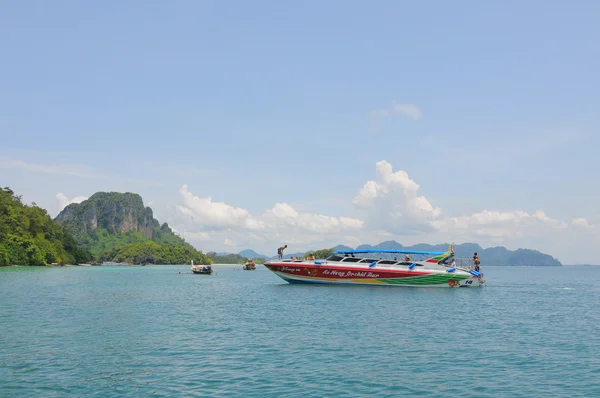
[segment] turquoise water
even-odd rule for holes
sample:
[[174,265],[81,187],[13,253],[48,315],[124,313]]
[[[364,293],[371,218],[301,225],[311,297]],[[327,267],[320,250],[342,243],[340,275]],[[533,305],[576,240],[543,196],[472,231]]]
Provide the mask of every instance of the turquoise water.
[[242,271],[240,266],[215,266],[216,275],[191,275],[188,266],[151,266],[141,267],[0,268],[0,397],[131,396],[238,396],[247,397],[292,396],[317,397],[321,396],[518,397],[600,397],[600,267],[537,268],[488,267],[484,270],[488,285],[478,289],[442,289],[289,285],[260,265],[256,271]]

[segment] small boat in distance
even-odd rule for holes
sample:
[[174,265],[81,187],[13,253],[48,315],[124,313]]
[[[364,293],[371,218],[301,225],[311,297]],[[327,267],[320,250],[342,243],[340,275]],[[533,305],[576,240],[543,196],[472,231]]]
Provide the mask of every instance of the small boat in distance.
[[244,270],[256,270],[256,265],[254,261],[252,260],[247,260],[243,267]]
[[213,273],[212,269],[210,265],[194,265],[193,260],[191,262],[191,269],[194,274],[205,274],[209,275]]
[[[482,274],[476,270],[457,266],[454,257],[454,251],[452,245],[447,252],[436,252],[401,250],[349,250],[339,251],[323,260],[283,260],[269,261],[264,264],[268,269],[289,283],[299,283],[389,286],[426,287],[477,287],[483,284]],[[377,253],[386,255],[395,254],[405,254],[404,259],[386,259],[372,254]],[[425,257],[420,260],[411,260],[410,255]],[[370,257],[357,257],[356,254],[366,254]]]

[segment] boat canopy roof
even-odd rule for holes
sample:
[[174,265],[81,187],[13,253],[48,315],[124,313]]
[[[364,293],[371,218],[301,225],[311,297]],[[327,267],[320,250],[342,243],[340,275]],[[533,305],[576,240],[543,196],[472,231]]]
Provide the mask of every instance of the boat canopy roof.
[[336,251],[335,254],[354,254],[377,253],[393,253],[410,254],[433,255],[443,255],[449,252],[418,251],[410,250],[342,250],[340,251]]

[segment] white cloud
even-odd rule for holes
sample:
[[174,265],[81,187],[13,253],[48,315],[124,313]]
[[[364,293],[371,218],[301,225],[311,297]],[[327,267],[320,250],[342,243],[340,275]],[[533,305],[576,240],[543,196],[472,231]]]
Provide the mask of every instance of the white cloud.
[[394,115],[398,115],[405,116],[411,118],[415,120],[419,120],[423,117],[422,112],[418,107],[412,104],[397,104],[394,102],[391,108],[386,108],[375,110],[371,112],[371,117],[377,119],[386,118]]
[[319,248],[327,241],[335,241],[338,235],[361,230],[364,222],[355,218],[342,216],[337,217],[297,211],[292,205],[285,203],[277,203],[271,208],[258,215],[252,215],[248,210],[221,202],[214,202],[211,197],[200,197],[193,194],[189,191],[187,185],[183,185],[180,190],[182,204],[176,207],[179,215],[176,224],[178,229],[193,231],[185,234],[186,239],[207,250],[221,250],[222,246],[227,246],[227,250],[235,251],[250,247],[259,249],[269,245],[275,245],[275,250],[282,242],[290,245],[306,247]]
[[586,228],[586,229],[593,228],[593,225],[590,224],[587,219],[586,219],[582,217],[577,217],[579,218],[573,218],[572,220],[572,224],[577,227]]
[[381,228],[397,232],[432,231],[432,222],[440,217],[442,212],[440,208],[433,206],[428,199],[417,194],[419,185],[409,177],[405,171],[401,170],[394,172],[390,163],[384,160],[376,163],[376,180],[367,181],[354,198],[352,202],[360,208],[366,210],[366,219],[369,225],[374,228]]
[[395,113],[410,117],[415,120],[418,120],[422,118],[422,113],[420,109],[414,105],[410,104],[396,104],[394,107],[394,111]]
[[467,231],[471,237],[483,237],[498,238],[514,236],[521,236],[529,234],[538,234],[544,232],[548,232],[548,228],[557,230],[567,228],[567,224],[558,220],[548,217],[543,210],[538,210],[531,214],[522,210],[510,211],[494,211],[484,210],[468,216],[451,217],[440,220],[434,223],[435,227],[441,232],[449,234],[463,234]]
[[222,202],[213,202],[211,197],[202,198],[194,195],[188,191],[187,185],[183,185],[180,189],[180,194],[183,201],[183,205],[176,207],[181,213],[194,219],[196,223],[206,227],[218,228],[229,227],[241,227],[249,229],[264,229],[264,223],[252,218],[247,210],[238,207],[234,207]]
[[293,251],[303,251],[345,244],[354,247],[362,243],[374,244],[393,239],[405,244],[420,243],[476,242],[482,245],[502,245],[512,249],[523,247],[537,249],[555,255],[557,241],[568,239],[579,229],[578,240],[588,242],[595,238],[593,226],[585,218],[575,218],[568,224],[546,214],[543,210],[527,211],[519,209],[509,210],[482,210],[457,216],[445,214],[442,209],[419,192],[420,185],[403,170],[394,171],[391,164],[383,160],[376,163],[375,178],[364,183],[352,200],[357,214],[336,217],[327,215],[299,211],[288,203],[279,202],[260,214],[254,215],[245,209],[222,202],[214,202],[211,197],[201,197],[193,195],[184,184],[180,190],[182,202],[178,207],[179,221],[178,229],[187,230],[185,237],[204,251],[215,250],[237,251],[248,248],[274,255],[278,246],[288,244]]
[[284,203],[277,203],[269,212],[274,216],[281,219],[290,219],[297,218],[299,215],[292,206]]
[[444,216],[441,208],[435,206],[424,196],[417,194],[420,187],[403,169],[395,172],[387,161],[381,161],[376,163],[376,179],[365,183],[353,200],[353,204],[364,211],[367,226],[371,229],[380,229],[399,235],[412,235],[420,233],[442,233],[448,236],[463,236],[468,239],[477,241],[484,237],[498,240],[504,237],[544,233],[549,229],[563,229],[569,227],[566,223],[549,217],[542,209],[531,213],[521,210],[506,211],[486,210],[458,217]]
[[56,194],[56,197],[58,205],[59,212],[63,210],[66,206],[72,203],[80,203],[88,199],[87,197],[83,196],[77,196],[71,199],[70,199],[65,195],[60,192]]
[[360,229],[364,226],[362,221],[354,218],[344,217],[339,218],[323,215],[308,213],[298,213],[291,205],[284,203],[277,203],[273,208],[265,212],[262,217],[270,226],[277,229],[286,228],[298,229],[314,233],[332,233],[350,229]]
[[333,233],[312,233],[302,230],[266,230],[258,234],[249,233],[245,230],[230,228],[210,231],[200,233],[185,233],[185,239],[199,249],[205,252],[212,251],[218,252],[222,251],[235,252],[250,248],[270,256],[275,256],[278,247],[284,244],[288,245],[290,252],[304,252],[310,250],[332,247],[338,244],[344,244],[355,246],[365,241],[365,237],[351,236],[345,236]]
[[322,234],[362,228],[362,220],[347,217],[334,217],[309,213],[299,213],[291,205],[284,203],[276,203],[273,208],[269,209],[259,216],[253,216],[245,209],[220,202],[214,202],[211,197],[198,197],[188,191],[187,185],[183,185],[180,190],[183,204],[177,207],[180,213],[192,219],[195,224],[209,230],[228,228],[236,228],[254,231],[269,231],[269,233],[285,231],[304,231]]
[[213,240],[213,235],[212,235],[208,232],[188,232],[183,235],[180,234],[184,239],[189,240],[196,241],[209,242]]

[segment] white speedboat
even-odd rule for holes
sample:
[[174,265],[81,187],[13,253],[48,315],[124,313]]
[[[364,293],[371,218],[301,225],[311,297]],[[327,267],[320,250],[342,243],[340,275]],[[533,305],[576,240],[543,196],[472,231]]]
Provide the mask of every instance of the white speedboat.
[[[271,261],[263,264],[270,270],[289,283],[309,283],[359,285],[427,287],[478,287],[484,283],[481,273],[473,269],[457,266],[454,257],[454,251],[451,245],[447,252],[436,252],[397,250],[353,250],[339,251],[324,260],[281,260]],[[403,260],[391,259],[386,259],[376,256],[377,253],[381,255],[405,254]],[[420,260],[411,260],[410,256],[424,257]],[[356,254],[368,255],[362,257]]]

